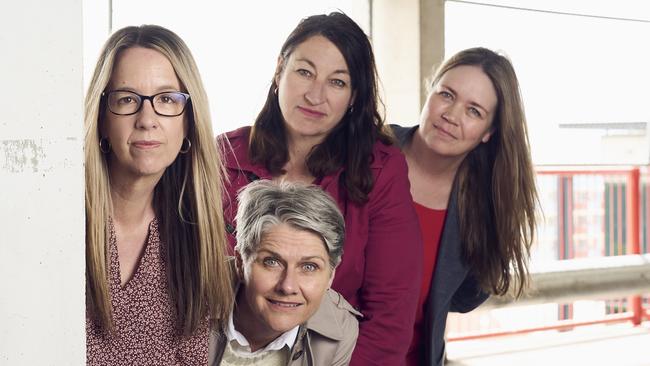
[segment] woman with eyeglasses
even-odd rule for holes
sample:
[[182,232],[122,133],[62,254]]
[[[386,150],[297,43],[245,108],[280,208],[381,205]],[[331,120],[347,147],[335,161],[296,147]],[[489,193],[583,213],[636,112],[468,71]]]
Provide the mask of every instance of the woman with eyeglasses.
[[281,49],[266,101],[252,127],[244,127],[221,136],[220,141],[224,148],[228,175],[227,195],[224,208],[231,246],[235,244],[235,215],[237,211],[236,194],[240,188],[257,179],[284,180],[318,185],[335,199],[345,218],[346,239],[342,261],[337,269],[332,288],[340,293],[365,316],[359,326],[359,336],[351,361],[351,365],[403,365],[411,337],[421,274],[422,245],[416,215],[411,203],[405,159],[397,147],[391,145],[392,140],[378,111],[377,77],[372,47],[368,38],[360,27],[346,15],[335,12],[328,15],[315,15],[303,19],[288,37]]
[[139,27],[126,27],[114,33],[103,47],[92,78],[85,102],[85,161],[86,195],[87,364],[92,365],[199,365],[208,363],[208,338],[210,328],[219,328],[228,315],[233,297],[229,270],[225,260],[225,237],[221,205],[220,157],[214,145],[207,99],[197,68],[189,50],[177,35],[162,27],[147,25]]

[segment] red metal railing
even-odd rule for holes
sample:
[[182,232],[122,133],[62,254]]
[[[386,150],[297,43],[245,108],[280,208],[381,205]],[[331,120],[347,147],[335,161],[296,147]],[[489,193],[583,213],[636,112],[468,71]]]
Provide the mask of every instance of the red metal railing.
[[[607,214],[617,219],[614,225],[616,235],[612,235],[611,243],[615,246],[613,252],[617,254],[641,254],[640,238],[641,208],[640,190],[642,178],[649,179],[648,167],[561,167],[537,167],[538,178],[556,176],[557,180],[557,240],[557,260],[574,258],[575,249],[573,237],[574,221],[573,210],[574,192],[573,188],[574,178],[586,176],[601,177],[604,185],[608,179],[622,179],[622,190],[616,192],[623,200],[614,208],[621,214],[604,212],[603,222],[608,219]],[[508,335],[545,330],[565,330],[581,326],[605,323],[629,321],[638,326],[644,319],[650,319],[650,311],[644,308],[641,293],[623,300],[626,305],[624,311],[588,319],[572,319],[573,309],[572,304],[558,304],[558,319],[551,321],[544,321],[540,324],[510,327],[491,327],[485,329],[476,323],[486,322],[472,313],[459,315],[455,318],[451,314],[448,326],[448,340],[453,341]],[[646,227],[650,227],[650,207],[647,207],[645,217]],[[646,206],[650,206],[650,188],[646,188],[648,192]],[[510,311],[507,309],[497,309],[503,312]],[[650,243],[645,243],[646,248],[650,248]],[[540,188],[540,196],[544,195]]]

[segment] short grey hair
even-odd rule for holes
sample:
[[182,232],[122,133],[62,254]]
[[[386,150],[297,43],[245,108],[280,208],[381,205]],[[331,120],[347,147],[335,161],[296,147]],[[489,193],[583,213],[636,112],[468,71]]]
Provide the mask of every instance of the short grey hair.
[[340,263],[343,250],[343,245],[345,233],[344,219],[333,199],[319,187],[286,182],[279,183],[266,180],[259,180],[251,183],[242,189],[238,195],[239,204],[236,219],[237,229],[236,236],[237,242],[235,249],[244,260],[249,259],[257,251],[263,235],[276,225],[285,223],[297,229],[313,232],[322,239],[329,255],[329,261],[333,270]]

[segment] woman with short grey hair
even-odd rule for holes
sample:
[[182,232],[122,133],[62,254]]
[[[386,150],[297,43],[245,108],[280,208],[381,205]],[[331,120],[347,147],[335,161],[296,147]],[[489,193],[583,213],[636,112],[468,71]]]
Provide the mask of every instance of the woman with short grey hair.
[[247,185],[238,195],[236,262],[239,283],[234,307],[226,327],[215,341],[213,365],[348,365],[358,336],[358,316],[362,316],[341,295],[330,289],[336,268],[341,260],[345,230],[343,217],[332,198],[318,187],[292,183],[260,180]]
[[344,220],[334,201],[317,186],[310,186],[298,185],[285,182],[277,184],[270,181],[257,181],[250,184],[238,194],[238,198],[240,209],[236,217],[238,230],[236,234],[237,243],[235,250],[245,259],[255,252],[260,243],[260,239],[266,230],[275,225],[285,223],[302,230],[310,231],[321,237],[329,254],[330,264],[333,270],[340,262],[343,249],[344,233]]

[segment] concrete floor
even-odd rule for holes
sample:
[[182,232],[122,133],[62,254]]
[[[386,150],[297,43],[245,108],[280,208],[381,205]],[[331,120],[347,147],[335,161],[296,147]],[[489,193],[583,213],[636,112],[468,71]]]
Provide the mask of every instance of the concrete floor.
[[447,366],[469,366],[548,365],[556,366],[565,365],[584,365],[650,366],[650,322],[646,322],[634,328],[631,323],[586,326],[563,332],[548,331],[467,341],[447,342],[448,359]]

